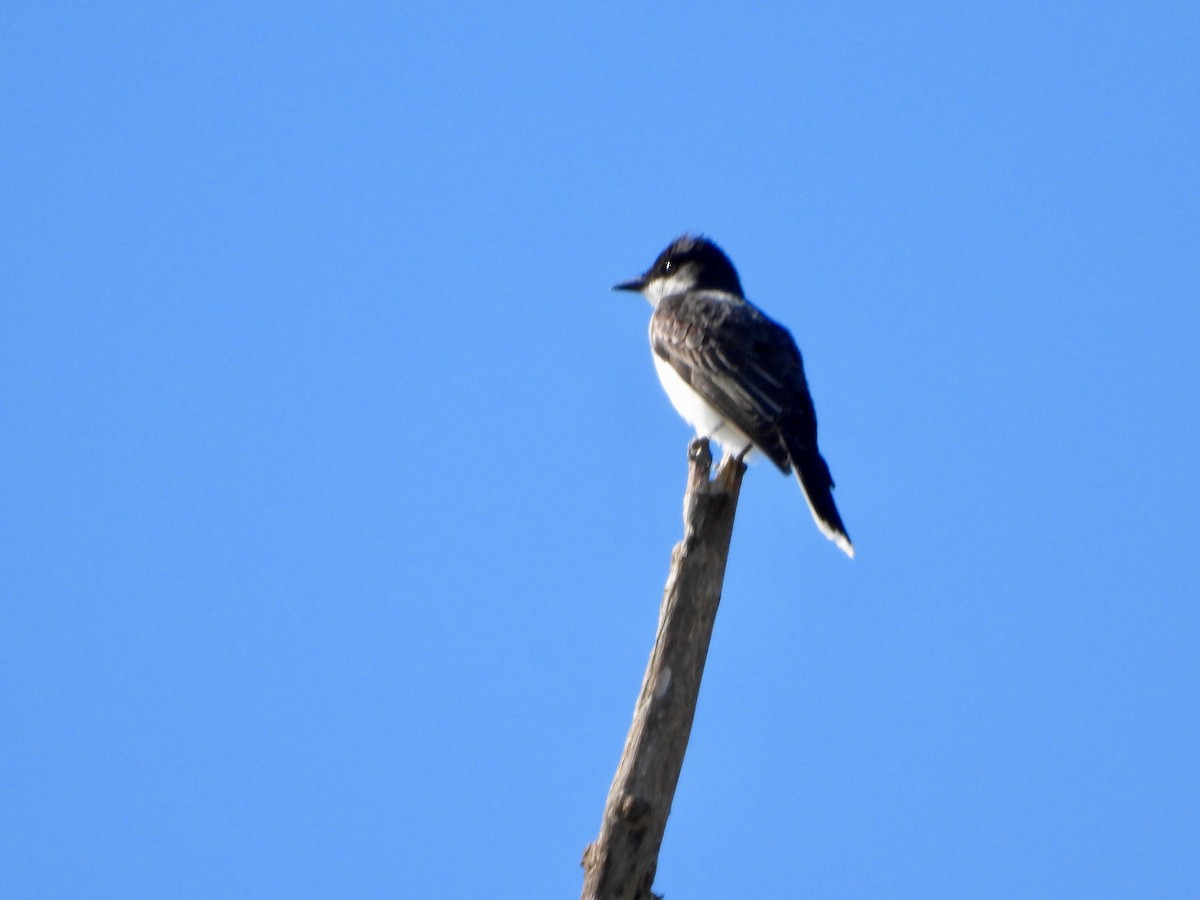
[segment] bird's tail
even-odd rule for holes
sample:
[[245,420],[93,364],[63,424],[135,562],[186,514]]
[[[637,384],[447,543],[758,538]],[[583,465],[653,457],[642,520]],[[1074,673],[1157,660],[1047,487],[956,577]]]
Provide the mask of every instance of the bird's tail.
[[856,554],[833,499],[832,490],[834,483],[827,464],[814,447],[792,455],[791,460],[795,473],[815,522],[821,531],[852,559]]

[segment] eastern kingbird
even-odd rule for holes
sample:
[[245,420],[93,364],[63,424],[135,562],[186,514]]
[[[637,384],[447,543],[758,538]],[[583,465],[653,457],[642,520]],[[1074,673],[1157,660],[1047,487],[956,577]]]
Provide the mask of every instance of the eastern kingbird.
[[770,459],[784,474],[795,473],[818,528],[851,558],[855,553],[831,494],[834,481],[818,449],[816,413],[806,382],[801,354],[790,333],[746,300],[736,270],[724,252],[706,238],[684,235],[667,247],[641,277],[616,285],[613,290],[641,292],[654,307],[649,333],[656,371],[673,406],[700,436],[715,440],[729,453],[741,457],[753,449]]

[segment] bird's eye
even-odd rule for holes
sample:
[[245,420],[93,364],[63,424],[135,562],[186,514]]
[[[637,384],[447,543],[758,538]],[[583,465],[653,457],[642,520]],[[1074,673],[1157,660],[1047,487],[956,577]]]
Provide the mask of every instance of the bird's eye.
[[664,270],[668,272],[669,272],[671,267],[671,261],[669,260],[665,262]]

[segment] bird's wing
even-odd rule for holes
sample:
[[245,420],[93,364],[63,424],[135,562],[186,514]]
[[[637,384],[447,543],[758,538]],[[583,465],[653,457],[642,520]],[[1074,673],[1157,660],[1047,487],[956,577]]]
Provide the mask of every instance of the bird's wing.
[[683,380],[741,431],[785,473],[791,470],[789,444],[816,442],[816,420],[806,383],[800,353],[789,332],[741,299],[721,292],[695,291],[664,297],[651,319],[651,341],[654,352],[673,367]]

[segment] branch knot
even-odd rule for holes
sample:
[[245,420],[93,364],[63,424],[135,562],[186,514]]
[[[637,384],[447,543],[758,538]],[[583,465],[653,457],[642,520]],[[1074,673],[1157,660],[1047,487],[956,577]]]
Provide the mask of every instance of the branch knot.
[[625,822],[631,825],[637,825],[644,820],[650,811],[650,804],[642,797],[632,794],[627,794],[622,797],[618,807],[618,813]]

